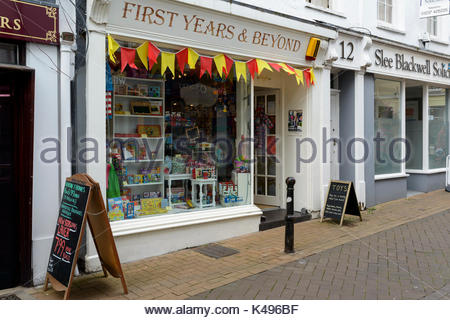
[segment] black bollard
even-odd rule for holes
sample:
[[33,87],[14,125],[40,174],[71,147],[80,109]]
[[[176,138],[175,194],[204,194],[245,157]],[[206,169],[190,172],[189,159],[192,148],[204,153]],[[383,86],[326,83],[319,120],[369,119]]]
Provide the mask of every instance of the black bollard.
[[294,246],[294,186],[296,182],[294,178],[290,177],[286,179],[287,189],[287,206],[286,204],[287,212],[285,218],[285,253],[295,253]]

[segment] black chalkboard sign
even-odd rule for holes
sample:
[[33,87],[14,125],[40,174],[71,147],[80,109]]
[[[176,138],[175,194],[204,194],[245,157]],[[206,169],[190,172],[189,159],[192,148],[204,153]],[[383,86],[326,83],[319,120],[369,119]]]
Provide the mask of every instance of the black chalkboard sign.
[[335,219],[340,221],[340,225],[342,226],[344,219],[345,214],[359,216],[362,222],[361,212],[360,212],[355,190],[352,182],[342,181],[331,181],[330,184],[324,208],[322,213],[321,222],[322,222],[324,218],[328,218]]
[[127,287],[117,251],[99,184],[86,174],[76,174],[66,180],[63,196],[60,208],[54,237],[51,249],[44,287],[44,292],[50,283],[56,291],[65,291],[64,300],[69,298],[73,276],[85,227],[87,220],[105,277],[109,274],[121,279],[124,293],[128,293]]
[[77,256],[81,234],[84,228],[86,207],[88,202],[90,187],[70,180],[66,180],[55,232],[53,242],[51,249],[47,271],[51,276],[65,286],[68,287],[73,271]]

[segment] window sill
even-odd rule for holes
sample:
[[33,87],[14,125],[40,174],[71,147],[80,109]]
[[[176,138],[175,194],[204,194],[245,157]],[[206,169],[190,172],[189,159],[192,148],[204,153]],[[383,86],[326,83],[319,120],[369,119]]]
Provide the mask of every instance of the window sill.
[[347,18],[344,13],[339,12],[331,9],[318,6],[309,3],[305,3],[305,7],[308,8],[315,10],[332,15],[342,18],[347,19]]
[[141,218],[117,221],[111,223],[112,232],[114,237],[117,237],[146,232],[158,231],[172,228],[187,227],[193,225],[240,218],[251,216],[259,216],[263,213],[259,208],[253,205],[243,205],[234,207],[213,209],[201,211],[192,211],[175,214],[168,214],[152,217]]
[[438,169],[421,170],[415,169],[406,170],[407,173],[412,174],[418,174],[429,175],[434,174],[445,173],[446,171],[446,169],[444,168],[440,168]]
[[379,21],[378,22],[377,28],[387,31],[404,35],[406,34],[405,30],[403,30],[392,24],[386,23]]
[[396,174],[392,174],[376,175],[375,176],[374,180],[377,181],[387,180],[391,179],[406,178],[409,176],[408,174],[400,173]]
[[430,38],[431,42],[443,45],[449,45],[450,43],[447,41],[441,39],[435,36],[430,36]]

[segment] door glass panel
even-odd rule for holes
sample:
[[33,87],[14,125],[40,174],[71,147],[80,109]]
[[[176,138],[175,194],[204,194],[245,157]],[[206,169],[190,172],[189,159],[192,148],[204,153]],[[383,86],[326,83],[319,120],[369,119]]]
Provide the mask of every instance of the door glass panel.
[[256,107],[259,108],[264,108],[265,110],[265,96],[257,96],[257,100]]
[[265,178],[263,177],[258,177],[257,180],[257,194],[260,195],[265,195]]
[[276,196],[276,178],[267,178],[267,195],[270,196]]
[[275,115],[276,113],[276,96],[274,95],[268,95],[267,98],[267,114],[271,115]]
[[260,175],[264,175],[266,174],[265,165],[265,157],[258,157],[257,164],[257,174]]
[[267,159],[267,169],[268,173],[266,173],[270,176],[276,176],[276,157],[270,156]]
[[276,155],[276,137],[274,136],[270,136],[268,137],[267,138],[267,151],[268,155]]
[[276,116],[272,115],[270,116],[268,116],[269,121],[270,119],[271,127],[268,127],[268,134],[273,135],[277,134],[276,133]]

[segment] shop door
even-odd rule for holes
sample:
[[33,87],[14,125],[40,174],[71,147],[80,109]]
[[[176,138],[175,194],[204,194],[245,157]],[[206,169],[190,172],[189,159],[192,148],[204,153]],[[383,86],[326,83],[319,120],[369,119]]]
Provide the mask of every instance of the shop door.
[[276,206],[280,205],[281,184],[280,180],[281,150],[281,130],[280,126],[281,112],[279,96],[278,91],[266,91],[255,92],[255,130],[254,134],[255,138],[255,157],[256,161],[255,166],[255,203],[263,205]]
[[330,132],[329,136],[332,141],[329,145],[330,155],[330,168],[331,166],[330,179],[333,180],[339,180],[339,164],[340,166],[339,151],[340,145],[338,142],[340,138],[339,127],[340,118],[339,115],[339,91],[335,90],[331,90],[331,94],[330,126]]
[[9,85],[0,83],[0,200],[2,204],[2,209],[0,215],[0,289],[10,288],[18,284],[19,274],[19,270],[18,266],[19,260],[18,254],[19,250],[18,243],[18,232],[19,214],[15,200],[16,195],[14,191],[15,187],[14,177],[15,173],[14,159],[15,151],[14,138],[15,130],[14,107],[12,99],[12,91]]

